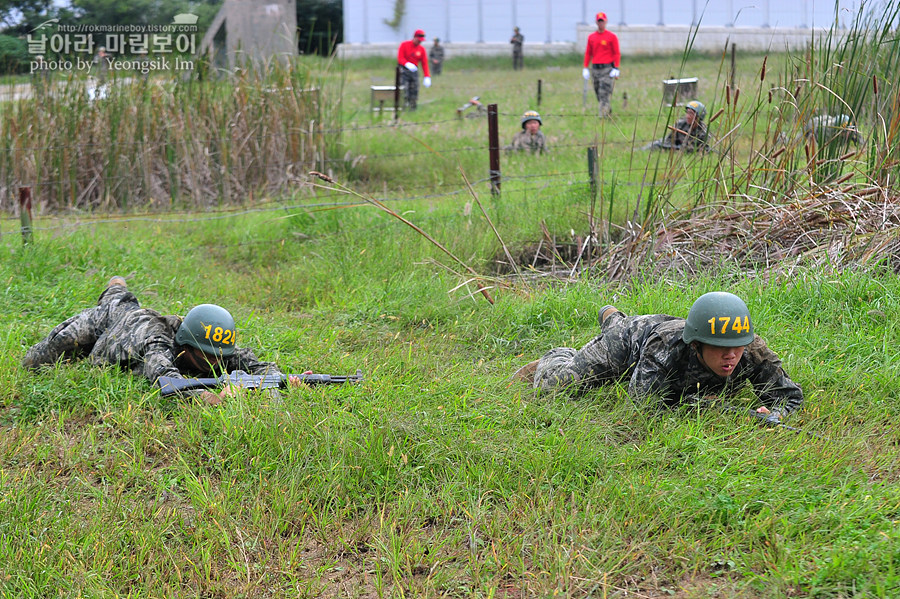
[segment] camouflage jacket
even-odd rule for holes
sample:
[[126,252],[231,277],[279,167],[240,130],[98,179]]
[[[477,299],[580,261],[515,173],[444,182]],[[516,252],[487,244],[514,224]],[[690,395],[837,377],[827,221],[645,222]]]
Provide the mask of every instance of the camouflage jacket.
[[514,151],[527,150],[533,153],[543,153],[548,151],[545,135],[540,131],[532,135],[523,129],[514,136],[510,145],[505,148],[509,151]]
[[777,355],[768,348],[764,340],[757,335],[745,350],[732,375],[726,378],[714,374],[701,364],[696,351],[682,340],[685,319],[663,315],[627,317],[624,330],[627,352],[624,360],[631,370],[629,393],[632,397],[641,398],[658,395],[668,402],[713,395],[735,395],[748,381],[763,404],[784,413],[798,409],[802,404],[803,398],[802,389],[787,376]]
[[700,400],[709,395],[734,396],[749,382],[762,404],[772,409],[785,413],[798,409],[804,400],[801,388],[789,378],[782,368],[780,359],[758,336],[746,347],[732,374],[726,378],[716,375],[700,362],[696,350],[682,339],[686,319],[665,315],[625,316],[618,312],[604,323],[602,333],[579,350],[568,348],[554,348],[542,357],[537,366],[534,385],[544,390],[571,385],[583,390],[616,380],[628,380],[628,394],[638,402],[649,403],[656,397],[669,407]]
[[[102,294],[97,307],[87,309],[55,327],[47,337],[29,349],[23,361],[24,366],[35,368],[45,364],[54,364],[59,358],[87,356],[94,365],[110,364],[131,370],[155,383],[160,376],[180,378],[214,376],[212,371],[197,371],[178,358],[182,348],[175,341],[175,334],[181,324],[181,318],[174,315],[163,316],[154,310],[140,307],[135,296],[123,287],[112,286]],[[274,363],[260,361],[250,349],[236,348],[235,352],[221,363],[226,371],[242,370],[252,374],[281,374]]]
[[685,118],[683,117],[675,123],[674,127],[677,131],[671,131],[658,147],[671,149],[672,148],[690,152],[706,149],[707,145],[708,132],[704,124],[698,122],[694,129],[690,131],[690,126]]

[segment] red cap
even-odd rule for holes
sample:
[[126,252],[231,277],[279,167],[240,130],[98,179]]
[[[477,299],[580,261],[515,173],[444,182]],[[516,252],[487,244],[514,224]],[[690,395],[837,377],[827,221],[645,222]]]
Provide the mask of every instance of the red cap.
[[414,37],[419,38],[425,38],[426,36],[425,32],[421,29],[417,29],[414,33]]
[[596,15],[595,21],[599,21],[601,20],[605,22],[608,21],[607,16],[605,12],[598,12]]

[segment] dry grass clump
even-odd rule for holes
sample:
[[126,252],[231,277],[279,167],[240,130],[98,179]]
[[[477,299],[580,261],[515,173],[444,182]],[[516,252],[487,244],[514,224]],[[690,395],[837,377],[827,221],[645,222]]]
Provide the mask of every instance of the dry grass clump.
[[730,261],[742,270],[791,269],[800,264],[829,267],[839,269],[886,260],[895,270],[900,271],[900,197],[884,189],[872,187],[855,191],[828,190],[779,205],[764,204],[752,201],[739,204],[703,205],[660,224],[655,229],[626,228],[621,240],[602,251],[600,256],[592,261],[591,267],[612,279],[622,279],[636,274],[637,270],[659,273],[675,271],[691,275]]
[[292,168],[317,168],[327,152],[323,124],[335,110],[323,97],[316,79],[298,65],[287,67],[275,64],[264,72],[240,71],[225,81],[168,81],[138,78],[110,81],[89,95],[82,79],[57,82],[53,89],[6,106],[0,115],[0,198],[14,198],[18,186],[34,186],[38,211],[113,210],[134,207],[166,208],[183,203],[199,206],[240,201],[257,192],[281,189],[290,182]]

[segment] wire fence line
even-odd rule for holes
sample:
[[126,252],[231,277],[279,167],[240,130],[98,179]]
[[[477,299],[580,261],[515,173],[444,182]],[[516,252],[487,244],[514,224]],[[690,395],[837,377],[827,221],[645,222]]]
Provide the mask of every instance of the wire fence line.
[[[527,160],[528,176],[558,181],[562,177],[593,185],[613,184],[611,180],[596,179],[585,159],[585,170],[557,173],[552,162],[510,156],[511,174],[489,166],[488,155],[505,147],[491,147],[484,113],[479,113],[477,126],[461,129],[457,126],[473,119],[393,120],[361,127],[358,123],[335,129],[308,121],[299,126],[291,126],[298,120],[285,121],[281,127],[247,130],[238,141],[244,145],[266,147],[279,158],[268,163],[264,155],[252,155],[245,159],[234,159],[217,131],[207,130],[165,131],[148,139],[122,139],[100,142],[90,135],[84,143],[71,137],[57,137],[55,142],[39,144],[34,137],[0,144],[0,212],[15,213],[17,189],[31,187],[33,202],[39,212],[122,209],[128,210],[150,206],[171,212],[189,198],[194,205],[243,204],[247,199],[273,193],[291,195],[298,184],[304,184],[308,171],[317,170],[355,181],[353,169],[362,168],[376,173],[381,168],[396,168],[384,161],[414,161],[426,156],[458,160],[465,155],[466,169],[491,174],[494,183],[519,181],[518,171]],[[550,153],[560,155],[584,155],[598,148],[601,158],[605,152],[632,152],[639,148],[636,140],[617,133],[586,141],[567,139],[551,142]],[[406,140],[390,141],[377,150],[367,151],[368,139],[385,139],[387,134],[402,130],[435,132],[448,131],[440,146],[390,151],[391,146],[410,145]],[[414,196],[423,198],[466,193],[458,183],[435,180],[418,187],[403,186]],[[617,169],[615,185],[631,187],[644,186],[645,166]],[[596,122],[595,113],[583,114],[546,113],[547,118]],[[45,167],[30,169],[30,177],[23,177],[13,165],[38,162],[38,157],[44,157]],[[277,147],[304,147],[306,137],[314,151],[277,156]],[[84,169],[70,159],[83,154],[97,158]],[[519,113],[496,111],[497,117],[521,119]],[[151,154],[164,158],[149,165],[142,157]],[[659,121],[664,110],[642,116]],[[184,155],[171,157],[174,146],[188,146],[179,150]],[[110,190],[124,190],[126,197],[118,198]],[[473,185],[485,184],[488,178],[479,178]],[[353,146],[341,156],[339,147]],[[55,204],[46,200],[48,194],[58,199]],[[245,182],[242,175],[252,173]],[[239,124],[237,117],[230,124]]]
[[[250,207],[221,207],[213,211],[201,212],[189,210],[161,213],[145,212],[125,215],[96,217],[89,215],[47,217],[42,224],[31,224],[30,233],[55,233],[99,226],[127,226],[134,223],[169,224],[201,223],[235,219],[251,215],[271,214],[281,217],[291,217],[325,210],[363,208],[369,205],[363,198],[350,201],[320,201],[329,198],[346,198],[346,193],[328,192],[319,195],[318,201],[297,203],[276,202]],[[381,197],[373,198],[382,203],[411,203],[470,195],[471,191],[468,187],[437,194],[412,195],[401,197]],[[5,237],[9,240],[18,219],[12,216],[3,216],[0,220],[4,224],[0,229],[0,238]],[[552,183],[544,181],[539,184],[526,185],[517,188],[509,195],[522,195],[546,189]],[[418,222],[435,222],[447,218],[442,215],[422,214],[414,219]],[[385,223],[368,225],[367,230],[376,230],[391,226],[406,226],[389,218]],[[489,178],[470,182],[474,186],[489,183]],[[380,218],[385,216],[381,211],[372,211],[373,218]],[[525,200],[525,205],[540,203],[540,199]],[[237,244],[242,245],[267,242],[262,240]],[[533,180],[537,177],[517,177],[518,180]],[[581,184],[576,182],[569,185],[577,186]],[[486,209],[491,210],[489,204]]]

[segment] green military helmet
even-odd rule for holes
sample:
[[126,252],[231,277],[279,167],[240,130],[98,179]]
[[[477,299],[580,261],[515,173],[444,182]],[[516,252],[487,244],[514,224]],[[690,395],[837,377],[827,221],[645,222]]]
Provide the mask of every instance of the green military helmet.
[[198,349],[209,355],[227,357],[234,353],[236,336],[234,319],[226,309],[214,304],[202,304],[193,308],[188,312],[176,333],[175,339],[176,343],[193,347]]
[[705,119],[706,115],[706,109],[705,105],[700,102],[696,100],[692,100],[685,105],[685,108],[694,111],[698,118],[701,122]]
[[542,125],[542,120],[540,115],[537,111],[529,110],[524,113],[521,121],[521,125],[524,130],[525,125],[528,121],[533,120],[537,121],[538,123]]
[[727,292],[711,292],[703,295],[694,302],[689,311],[682,338],[685,343],[696,341],[706,344],[721,347],[734,347],[750,345],[754,338],[754,331],[748,308],[742,299],[735,295]]

